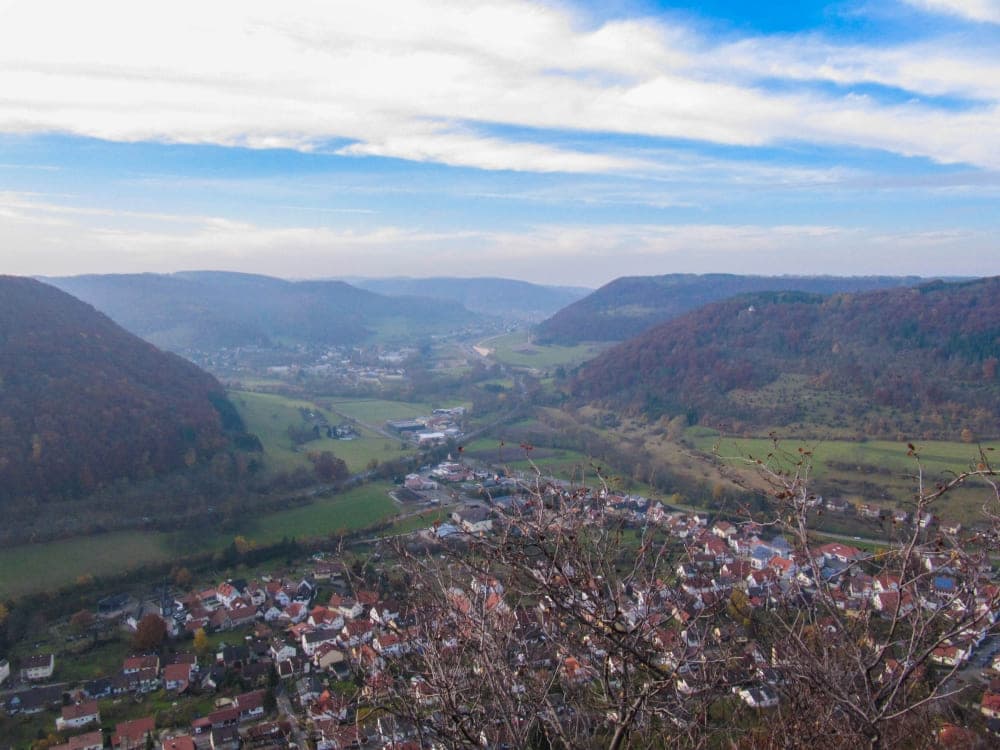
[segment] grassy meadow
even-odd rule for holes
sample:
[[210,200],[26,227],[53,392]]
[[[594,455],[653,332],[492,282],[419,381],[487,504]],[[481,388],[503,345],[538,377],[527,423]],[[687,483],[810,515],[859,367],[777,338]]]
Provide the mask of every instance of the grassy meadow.
[[[304,408],[323,413],[332,425],[344,421],[340,415],[320,408],[314,402],[273,394],[233,391],[230,397],[249,430],[260,438],[265,450],[265,459],[269,469],[276,471],[286,471],[301,467],[310,468],[307,453],[313,451],[330,451],[346,462],[352,473],[362,472],[373,458],[378,461],[400,457],[400,442],[358,426],[359,437],[352,440],[322,438],[308,442],[295,451],[287,431],[290,426],[306,426],[299,410]],[[360,401],[337,401],[333,406],[337,411],[360,421],[377,425],[386,420],[374,419],[371,414],[394,413],[394,402],[372,402]],[[423,408],[408,404],[398,404],[407,410],[405,416],[415,416]]]
[[518,332],[481,341],[478,346],[491,350],[491,357],[501,363],[516,367],[534,368],[543,370],[559,366],[572,367],[594,357],[607,347],[597,344],[580,344],[575,346],[541,345],[533,343],[528,332]]
[[87,575],[102,576],[121,572],[129,568],[151,563],[164,562],[170,558],[162,542],[167,535],[125,531],[0,549],[0,600],[33,591],[53,589],[74,582],[78,576]]
[[[918,463],[908,452],[907,443],[877,440],[861,442],[838,440],[812,442],[792,440],[780,442],[778,452],[770,439],[721,437],[710,431],[698,430],[687,434],[698,450],[715,454],[735,467],[740,459],[751,456],[765,461],[769,456],[780,465],[790,466],[800,458],[799,448],[811,452],[812,474],[818,487],[825,493],[840,495],[852,501],[873,503],[894,507],[903,505],[912,500],[917,483]],[[938,441],[920,441],[915,444],[926,487],[932,487],[937,480],[945,480],[970,467],[977,457],[978,446],[960,442]],[[980,515],[985,485],[973,481],[948,495],[937,510],[942,517],[966,523],[975,522]],[[982,445],[990,456],[1000,450],[1000,443]]]
[[341,399],[325,399],[323,403],[329,403],[336,412],[370,425],[381,426],[388,420],[405,419],[421,416],[429,416],[435,407],[430,404],[421,402],[405,402],[377,399]]
[[184,550],[188,553],[223,550],[237,534],[262,545],[278,542],[284,537],[301,539],[318,538],[365,528],[397,514],[400,508],[388,495],[389,483],[374,483],[356,488],[340,495],[318,498],[309,505],[248,518],[237,529],[224,533],[212,529],[201,534],[186,532],[118,532],[0,549],[0,600],[35,591],[54,589],[74,582],[78,576],[90,574],[96,577],[115,574],[139,565],[167,562],[176,556],[176,534],[196,540],[196,548]]

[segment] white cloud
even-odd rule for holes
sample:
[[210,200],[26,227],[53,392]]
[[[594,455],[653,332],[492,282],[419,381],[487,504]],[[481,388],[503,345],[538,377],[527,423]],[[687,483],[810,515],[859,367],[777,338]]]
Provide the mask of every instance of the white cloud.
[[632,170],[650,170],[656,168],[654,164],[637,159],[622,158],[609,155],[574,152],[533,143],[513,142],[497,138],[487,138],[467,133],[440,131],[387,136],[375,142],[354,143],[336,150],[340,155],[355,155],[393,157],[424,162],[434,162],[496,170],[508,170],[537,172],[596,173]]
[[[648,135],[752,146],[796,140],[875,148],[942,161],[1000,168],[1000,59],[996,51],[968,50],[947,42],[878,49],[838,46],[798,37],[755,38],[719,45],[687,28],[644,19],[613,21],[589,29],[568,9],[523,0],[358,2],[306,0],[283,6],[263,0],[181,1],[153,4],[111,0],[80,4],[36,0],[0,4],[0,132],[58,131],[121,141],[154,140],[310,150],[346,140],[341,153],[385,156],[491,169],[576,172],[656,171],[649,161],[616,151],[592,153],[523,135],[526,129]],[[929,94],[957,94],[983,102],[973,111],[945,111],[917,101],[888,106],[867,98],[815,93],[776,93],[758,80],[763,74],[791,80],[874,81]],[[970,14],[993,6],[969,2]],[[502,125],[522,129],[518,135],[505,134]]]
[[959,17],[974,21],[1000,24],[1000,1],[996,0],[903,0],[909,5],[933,12],[936,12]]

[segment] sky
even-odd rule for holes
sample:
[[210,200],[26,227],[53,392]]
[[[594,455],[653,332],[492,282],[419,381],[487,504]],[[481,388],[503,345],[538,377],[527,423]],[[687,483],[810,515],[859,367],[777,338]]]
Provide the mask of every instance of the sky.
[[846,0],[832,2],[447,0],[341,2],[337,0],[167,2],[0,0],[0,274],[55,275],[220,269],[298,278],[374,276],[501,276],[543,283],[598,286],[620,276],[673,273],[1000,275],[1000,0]]

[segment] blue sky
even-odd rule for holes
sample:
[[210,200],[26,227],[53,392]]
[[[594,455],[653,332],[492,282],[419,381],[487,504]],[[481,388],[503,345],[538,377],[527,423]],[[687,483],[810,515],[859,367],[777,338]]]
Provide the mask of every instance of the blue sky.
[[1000,275],[1000,0],[845,0],[841,2],[567,2],[414,0],[374,3],[303,0],[283,7],[255,0],[171,4],[0,2],[0,272],[46,275],[218,268],[293,277],[499,275],[549,283],[599,285],[621,275],[679,272]]

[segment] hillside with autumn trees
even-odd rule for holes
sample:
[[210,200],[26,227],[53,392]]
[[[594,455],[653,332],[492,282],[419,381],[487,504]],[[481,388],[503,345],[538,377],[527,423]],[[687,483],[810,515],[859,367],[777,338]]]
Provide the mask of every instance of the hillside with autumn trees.
[[25,278],[0,276],[0,507],[10,510],[14,501],[43,504],[85,495],[116,479],[144,480],[203,462],[229,445],[229,435],[241,432],[243,426],[218,381],[186,360],[164,352],[129,333],[90,306],[49,285]]
[[573,397],[653,418],[687,416],[687,421],[738,434],[778,429],[785,434],[909,437],[973,440],[997,435],[1000,430],[1000,276],[962,283],[933,282],[919,287],[827,296],[797,292],[778,292],[747,295],[709,306],[666,323],[613,348],[583,366],[570,384]]
[[727,274],[670,274],[658,276],[624,277],[614,280],[585,297],[567,306],[537,326],[533,336],[538,343],[572,345],[585,341],[624,341],[666,321],[706,305],[742,294],[758,292],[799,291],[821,294],[870,291],[879,289],[915,285],[921,280],[914,277],[751,276]]

